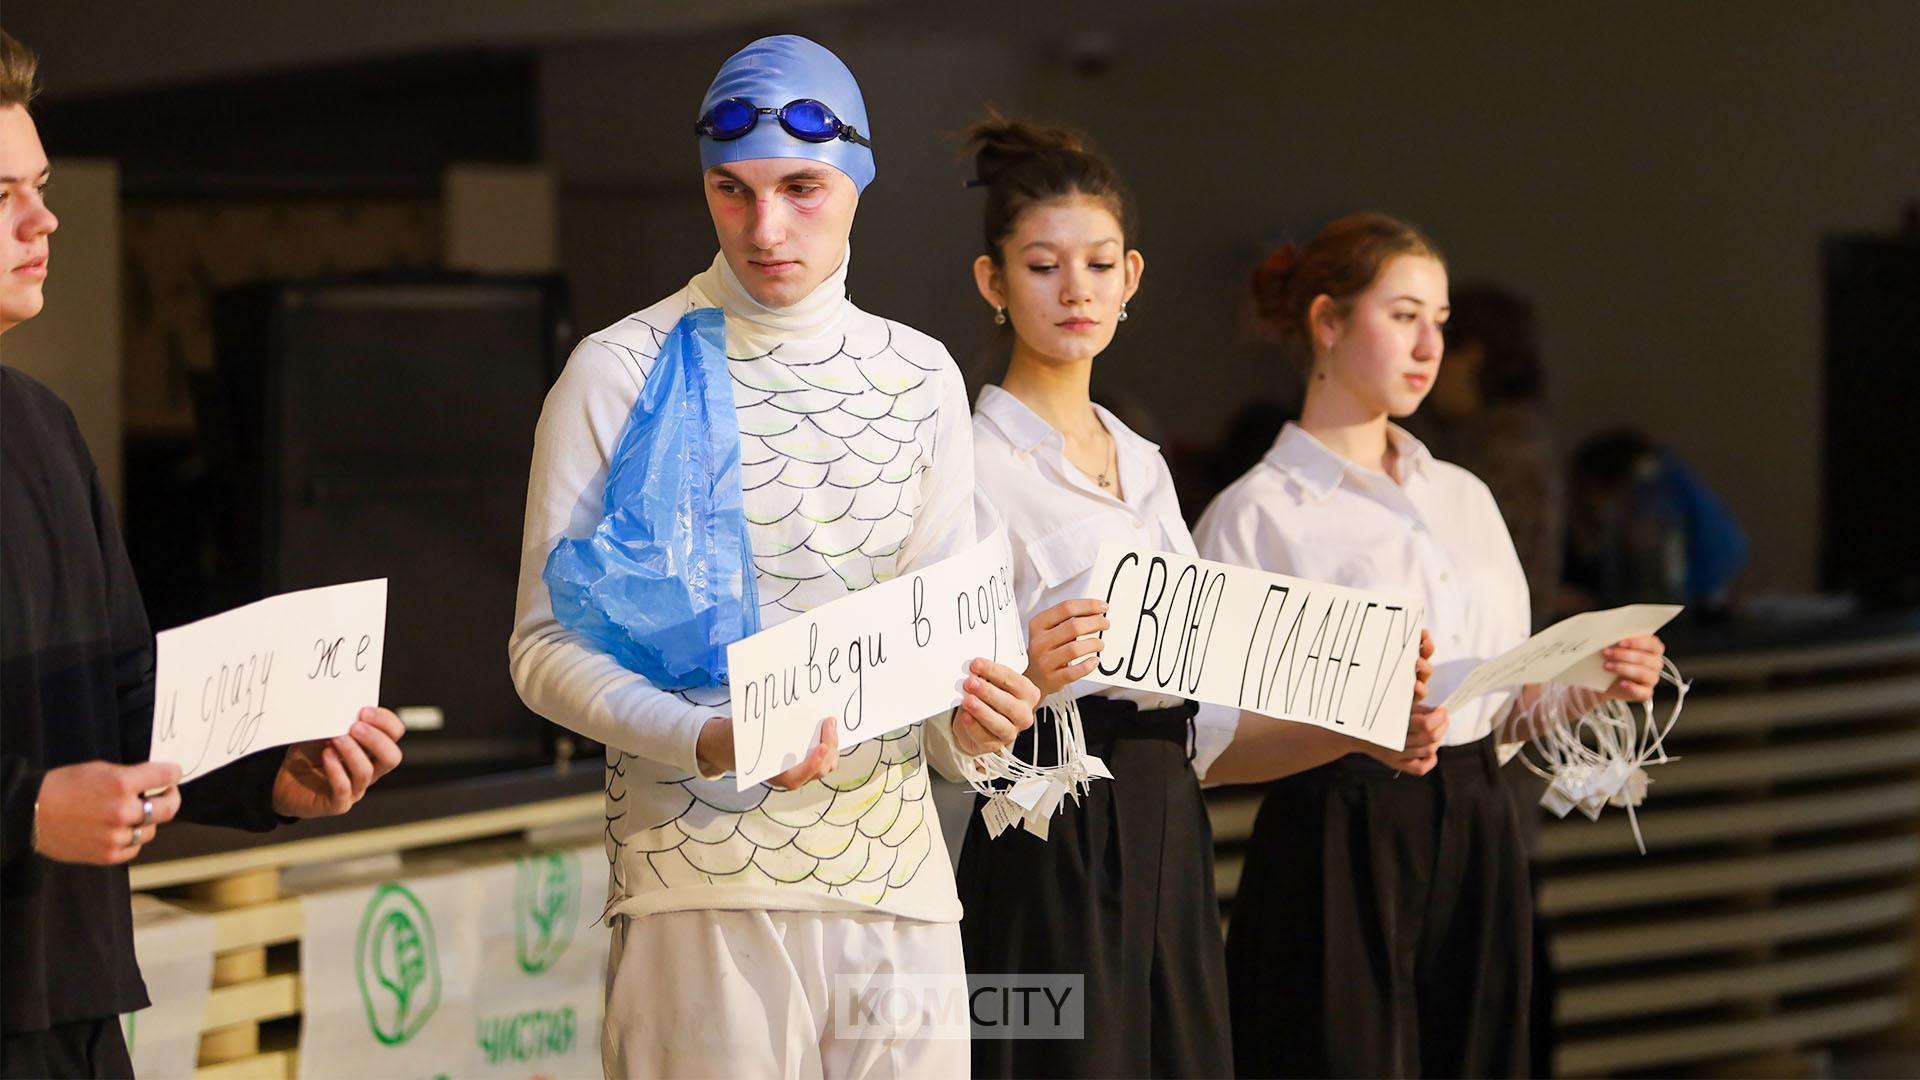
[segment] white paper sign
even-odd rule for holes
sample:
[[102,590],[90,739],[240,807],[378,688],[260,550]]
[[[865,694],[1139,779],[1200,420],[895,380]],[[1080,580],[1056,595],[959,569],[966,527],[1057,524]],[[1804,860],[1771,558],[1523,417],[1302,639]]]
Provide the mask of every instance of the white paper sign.
[[468,872],[454,872],[307,895],[302,898],[304,925],[301,953],[303,1018],[298,1075],[306,1077],[422,1077],[474,1075],[477,1060],[474,991],[480,936],[479,910],[484,900]]
[[1577,614],[1546,628],[1514,648],[1475,667],[1443,703],[1450,711],[1485,693],[1511,686],[1553,681],[1594,690],[1606,690],[1616,678],[1604,669],[1600,651],[1623,638],[1655,633],[1683,609],[1678,605],[1639,604]]
[[1003,529],[965,553],[849,595],[728,646],[728,658],[738,785],[741,790],[798,765],[814,744],[822,720],[837,717],[841,750],[958,705],[970,660],[981,656],[1024,671],[1025,622],[1014,604],[1011,582],[1011,552]]
[[1108,603],[1106,645],[1091,681],[1150,690],[1328,728],[1393,749],[1404,747],[1424,610],[1418,602],[1370,591],[1328,584],[1161,551],[1133,549],[1110,543],[1103,545],[1092,571],[1094,586]]
[[257,750],[346,733],[363,707],[378,704],[385,631],[387,581],[379,579],[283,594],[157,634],[156,639],[156,693],[150,758],[180,764],[186,782]]
[[131,897],[136,958],[152,1004],[147,1008],[122,1015],[121,1021],[136,1077],[190,1077],[196,1069],[203,1020],[211,993],[215,928],[214,918],[173,905],[138,892]]

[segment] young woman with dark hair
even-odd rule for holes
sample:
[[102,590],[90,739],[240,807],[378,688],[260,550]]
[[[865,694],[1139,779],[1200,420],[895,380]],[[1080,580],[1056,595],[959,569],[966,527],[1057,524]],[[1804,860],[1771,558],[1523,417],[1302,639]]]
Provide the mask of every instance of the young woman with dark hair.
[[[1025,973],[1082,975],[1084,1038],[973,1041],[976,1076],[1225,1075],[1231,1068],[1225,981],[1211,862],[1211,832],[1196,777],[1233,735],[1235,711],[1084,682],[1101,644],[1089,635],[1109,626],[1088,576],[1102,540],[1193,552],[1167,467],[1156,448],[1090,399],[1092,362],[1111,342],[1143,277],[1144,258],[1128,245],[1130,201],[1114,172],[1076,133],[994,117],[970,131],[980,185],[986,188],[984,252],[975,262],[975,283],[1013,339],[1003,383],[984,387],[975,403],[976,474],[980,499],[1007,523],[1014,548],[1014,587],[1020,611],[1031,616],[1028,677],[1055,701],[1075,698],[1090,753],[1101,758],[1114,777],[1063,803],[1044,839],[1017,828],[992,838],[978,813],[971,817],[958,870],[967,966],[975,976]],[[1052,749],[1058,713],[1048,712],[1017,743],[1015,756],[1033,762],[1036,746]]]
[[[1086,682],[1109,624],[1090,574],[1102,541],[1194,554],[1167,465],[1155,447],[1090,398],[1093,363],[1112,341],[1144,274],[1144,257],[1129,245],[1131,202],[1112,168],[1073,133],[994,117],[971,131],[980,185],[986,188],[984,251],[974,262],[976,286],[1012,339],[1003,383],[984,387],[975,405],[975,467],[983,515],[1005,520],[1013,543],[1014,596],[1029,620],[1029,677],[1053,703],[1014,749],[1018,757],[1047,766],[1061,709],[1071,700],[1084,726],[1086,749],[1112,772],[1050,819],[1046,840],[1017,828],[994,838],[978,814],[970,821],[959,869],[967,966],[976,978],[1024,972],[1083,976],[1085,1037],[1077,1040],[978,1040],[973,1045],[975,1072],[984,1076],[1223,1076],[1233,1067],[1210,830],[1198,779],[1261,780],[1325,761],[1364,744],[1330,732],[1165,696]],[[1417,724],[1411,754],[1376,751],[1399,767],[1418,768],[1423,728]]]

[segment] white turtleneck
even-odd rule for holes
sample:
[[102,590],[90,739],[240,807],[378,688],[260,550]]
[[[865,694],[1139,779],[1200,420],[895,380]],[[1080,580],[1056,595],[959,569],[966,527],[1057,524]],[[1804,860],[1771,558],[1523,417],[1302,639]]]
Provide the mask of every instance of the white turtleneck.
[[687,289],[693,307],[718,307],[726,313],[726,341],[730,357],[758,356],[790,341],[810,339],[824,340],[840,334],[850,314],[856,311],[847,298],[846,283],[851,261],[850,245],[836,270],[797,303],[780,309],[764,306],[748,292],[722,254],[717,254],[707,269],[691,279]]
[[608,462],[667,331],[693,307],[722,308],[741,439],[742,485],[763,627],[964,549],[974,543],[972,432],[962,380],[944,346],[911,328],[862,312],[846,298],[850,250],[836,271],[802,301],[775,310],[753,300],[720,256],[682,290],[582,340],[547,398],[538,427],[528,495],[516,620],[509,647],[514,684],[533,711],[607,745],[607,843],[614,870],[609,912],[633,916],[694,908],[855,909],[947,922],[960,917],[948,860],[928,792],[923,727],[945,762],[944,717],[849,749],[830,778],[783,793],[762,785],[739,793],[732,778],[699,778],[694,745],[705,720],[730,713],[725,688],[677,694],[661,691],[556,622],[543,576],[545,561],[559,538],[588,536],[600,520]]

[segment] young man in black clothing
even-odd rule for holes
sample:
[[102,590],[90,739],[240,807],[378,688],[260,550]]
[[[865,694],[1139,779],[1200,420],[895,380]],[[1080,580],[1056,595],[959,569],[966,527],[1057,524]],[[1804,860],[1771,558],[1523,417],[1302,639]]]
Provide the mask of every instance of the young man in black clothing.
[[[349,735],[264,751],[222,769],[217,778],[180,789],[178,765],[147,762],[153,698],[153,642],[133,575],[97,472],[67,407],[45,387],[11,368],[0,368],[0,795],[0,1076],[132,1076],[117,1016],[149,1004],[134,955],[126,863],[173,817],[263,831],[291,819],[343,813],[400,760],[401,723],[386,709],[363,708]],[[40,312],[54,218],[43,197],[50,170],[27,106],[35,74],[33,55],[0,30],[0,334]]]

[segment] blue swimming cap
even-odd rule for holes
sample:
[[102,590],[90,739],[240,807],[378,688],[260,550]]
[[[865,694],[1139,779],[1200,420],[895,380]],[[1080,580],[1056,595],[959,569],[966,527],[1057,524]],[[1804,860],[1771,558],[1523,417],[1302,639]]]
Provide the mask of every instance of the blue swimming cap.
[[[736,97],[763,108],[778,108],[801,98],[823,102],[842,122],[855,128],[862,137],[871,138],[865,102],[853,74],[837,56],[813,41],[793,34],[760,38],[727,59],[705,94],[697,119],[704,116],[717,102]],[[740,138],[725,141],[700,136],[701,169],[731,162],[772,158],[798,158],[818,161],[844,172],[862,192],[876,175],[872,149],[842,139],[813,143],[791,136],[773,116],[763,114],[752,130]]]

